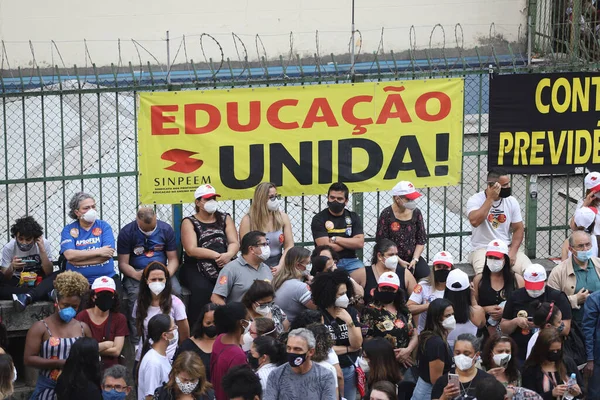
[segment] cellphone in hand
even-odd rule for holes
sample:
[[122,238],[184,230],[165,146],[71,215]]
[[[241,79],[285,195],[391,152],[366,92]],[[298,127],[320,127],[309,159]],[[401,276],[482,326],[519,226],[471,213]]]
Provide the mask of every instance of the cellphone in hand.
[[510,360],[509,357],[506,357],[501,360],[499,367],[504,368],[506,368],[508,365]]
[[458,388],[460,388],[460,384],[458,375],[456,374],[449,373],[448,376],[448,383],[451,384],[455,385]]
[[26,264],[37,264],[37,261],[36,260],[28,259],[24,259],[24,260],[22,259],[21,261]]

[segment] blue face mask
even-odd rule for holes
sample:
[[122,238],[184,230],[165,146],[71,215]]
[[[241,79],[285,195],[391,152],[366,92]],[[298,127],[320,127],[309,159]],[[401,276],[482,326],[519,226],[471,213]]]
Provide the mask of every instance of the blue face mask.
[[65,323],[69,323],[76,315],[76,310],[72,307],[67,307],[63,309],[59,309],[59,316]]
[[127,395],[125,391],[121,392],[117,392],[115,389],[113,389],[109,391],[104,391],[102,392],[103,400],[123,400],[127,397],[125,396]]
[[577,255],[576,256],[579,261],[585,262],[592,258],[593,254],[592,249],[588,249],[588,250],[577,251]]

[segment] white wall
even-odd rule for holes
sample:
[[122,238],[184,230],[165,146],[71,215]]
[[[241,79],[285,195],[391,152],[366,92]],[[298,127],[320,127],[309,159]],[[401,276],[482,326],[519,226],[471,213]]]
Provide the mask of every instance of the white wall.
[[[184,35],[188,36],[186,41],[188,56],[196,61],[204,61],[199,42],[199,35],[204,32],[211,33],[221,44],[227,58],[237,59],[231,32],[238,34],[246,44],[250,59],[257,59],[255,36],[258,32],[266,48],[266,57],[271,58],[289,54],[289,32],[294,31],[294,52],[311,57],[316,51],[315,30],[319,30],[320,55],[348,53],[351,0],[229,0],[213,1],[183,0],[168,2],[152,0],[113,0],[95,1],[57,0],[53,1],[31,0],[0,0],[0,38],[4,40],[11,67],[33,65],[33,59],[28,41],[33,41],[36,63],[40,66],[59,64],[84,66],[92,63],[86,55],[83,39],[87,39],[89,56],[99,66],[120,62],[117,39],[121,39],[121,62],[139,63],[136,48],[131,41],[132,37],[141,44],[137,49],[143,62],[150,61],[156,63],[150,53],[161,63],[166,63],[165,31],[171,31],[173,59]],[[521,35],[525,34],[526,0],[356,0],[356,26],[363,32],[363,50],[370,54],[379,48],[381,28],[385,27],[385,52],[407,50],[410,45],[409,27],[415,26],[417,48],[428,48],[432,29],[438,23],[444,27],[446,48],[456,48],[455,25],[461,23],[464,35],[458,34],[458,42],[468,48],[477,44],[477,37],[488,37],[491,23],[495,23],[495,32],[512,41],[517,39],[520,24]],[[220,60],[219,48],[207,38],[206,55]],[[439,27],[432,37],[434,48],[442,45],[444,35]],[[176,62],[186,62],[182,48]]]

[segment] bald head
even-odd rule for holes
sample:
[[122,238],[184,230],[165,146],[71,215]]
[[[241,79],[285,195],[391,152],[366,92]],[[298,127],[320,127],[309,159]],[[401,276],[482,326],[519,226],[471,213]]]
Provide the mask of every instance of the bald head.
[[569,246],[575,250],[575,251],[588,249],[591,248],[591,238],[590,234],[582,230],[579,230],[572,232],[569,238]]
[[142,231],[149,232],[153,231],[156,226],[156,215],[153,208],[147,207],[140,207],[137,213],[137,219],[138,225]]

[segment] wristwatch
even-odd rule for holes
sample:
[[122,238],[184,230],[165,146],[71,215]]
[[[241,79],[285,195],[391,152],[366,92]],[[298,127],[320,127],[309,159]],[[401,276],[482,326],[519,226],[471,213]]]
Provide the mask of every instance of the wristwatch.
[[348,326],[346,327],[350,328],[354,328],[355,326],[355,325],[353,321],[352,321],[346,325]]

